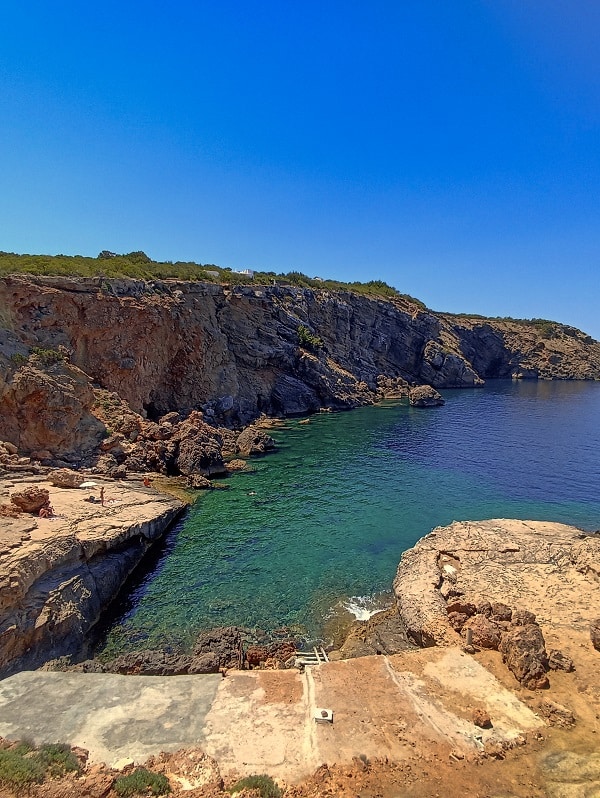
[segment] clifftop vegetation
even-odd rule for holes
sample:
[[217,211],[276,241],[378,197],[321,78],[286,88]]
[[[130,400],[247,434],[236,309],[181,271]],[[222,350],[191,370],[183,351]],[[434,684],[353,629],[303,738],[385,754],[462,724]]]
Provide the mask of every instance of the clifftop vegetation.
[[188,281],[203,281],[234,285],[247,284],[269,285],[276,284],[335,291],[343,290],[366,295],[389,298],[401,298],[425,310],[425,305],[419,300],[398,291],[381,280],[372,280],[364,283],[356,281],[350,283],[309,277],[297,271],[282,273],[255,271],[251,276],[212,264],[201,264],[193,262],[154,262],[143,250],[120,255],[104,249],[96,258],[82,256],[52,255],[35,255],[0,252],[0,276],[11,274],[27,274],[41,276],[93,277],[108,278],[127,278],[148,280],[173,279]]

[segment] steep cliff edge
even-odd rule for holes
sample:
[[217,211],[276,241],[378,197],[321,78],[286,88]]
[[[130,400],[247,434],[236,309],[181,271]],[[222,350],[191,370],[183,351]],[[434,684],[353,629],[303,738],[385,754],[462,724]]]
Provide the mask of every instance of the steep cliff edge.
[[[0,676],[22,669],[37,667],[46,660],[76,652],[89,632],[152,543],[159,539],[184,508],[182,503],[152,491],[114,483],[109,484],[109,503],[105,506],[86,503],[88,492],[78,489],[60,489],[38,479],[35,484],[48,489],[57,516],[48,520],[24,514],[17,518],[3,518],[0,530]],[[5,490],[13,491],[9,483],[0,483],[0,499]]]
[[[227,286],[208,283],[122,279],[35,277],[19,275],[0,279],[0,298],[4,387],[21,365],[19,356],[34,347],[57,351],[61,346],[70,352],[70,362],[99,385],[120,395],[133,410],[155,419],[173,410],[186,414],[201,407],[207,419],[215,418],[239,427],[263,413],[271,415],[302,414],[324,407],[349,408],[404,391],[411,384],[426,383],[438,388],[477,386],[487,377],[507,376],[600,379],[600,344],[577,330],[557,324],[541,324],[459,317],[431,312],[403,297],[380,299],[344,291],[315,290],[280,286]],[[0,427],[0,438],[11,440],[10,430]]]

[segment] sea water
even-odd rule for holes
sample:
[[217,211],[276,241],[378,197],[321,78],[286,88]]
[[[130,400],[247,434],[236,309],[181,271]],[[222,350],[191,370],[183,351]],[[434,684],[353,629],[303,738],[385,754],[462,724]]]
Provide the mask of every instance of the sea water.
[[285,626],[308,639],[328,639],[332,617],[345,612],[364,619],[386,602],[401,554],[436,526],[462,520],[508,517],[558,521],[590,530],[600,528],[600,382],[491,381],[482,389],[444,391],[445,406],[431,409],[412,408],[402,402],[390,402],[345,413],[325,413],[311,417],[310,422],[288,421],[283,428],[270,431],[279,446],[274,454],[250,461],[253,471],[235,474],[226,481],[230,490],[204,493],[139,573],[117,606],[104,646],[107,654],[142,648],[188,645],[202,628],[233,624],[268,632]]

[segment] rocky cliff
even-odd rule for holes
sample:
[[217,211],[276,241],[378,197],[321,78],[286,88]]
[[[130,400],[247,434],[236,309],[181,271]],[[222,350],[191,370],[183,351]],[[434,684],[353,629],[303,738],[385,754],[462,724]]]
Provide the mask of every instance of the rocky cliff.
[[[184,508],[181,502],[149,490],[109,482],[107,506],[87,503],[88,490],[56,488],[41,478],[33,478],[34,484],[48,490],[57,515],[49,519],[36,518],[30,514],[22,514],[15,518],[2,517],[0,528],[0,677],[17,670],[34,668],[49,659],[77,652],[86,636],[152,543],[159,539]],[[0,499],[4,491],[15,492],[13,483],[2,482],[0,486]]]
[[408,385],[428,384],[438,388],[477,386],[487,377],[600,378],[600,344],[577,330],[552,323],[524,323],[452,316],[431,312],[405,298],[380,299],[352,293],[277,286],[229,286],[195,282],[86,278],[34,277],[19,275],[0,279],[0,436],[30,451],[44,443],[23,435],[23,416],[37,412],[35,376],[28,372],[30,350],[69,353],[63,365],[55,364],[55,381],[67,413],[80,407],[88,441],[101,434],[88,415],[87,376],[96,384],[120,395],[133,410],[155,420],[173,410],[185,415],[194,409],[202,409],[205,419],[240,427],[262,414],[277,415],[310,413],[321,407],[348,408],[407,392]]

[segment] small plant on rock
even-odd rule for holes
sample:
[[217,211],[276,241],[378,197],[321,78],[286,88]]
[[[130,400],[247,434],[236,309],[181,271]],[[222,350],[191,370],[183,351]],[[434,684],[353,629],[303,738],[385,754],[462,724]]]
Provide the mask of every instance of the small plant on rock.
[[230,794],[242,791],[243,789],[258,790],[262,798],[281,798],[282,793],[280,789],[270,776],[266,775],[253,775],[241,779],[232,786],[229,790]]
[[38,347],[33,347],[31,350],[31,354],[37,356],[44,366],[49,366],[65,360],[64,355],[61,351],[50,349],[46,349]]
[[315,335],[304,325],[300,325],[297,330],[299,346],[310,350],[315,350],[323,347],[323,342],[321,338]]
[[44,778],[44,769],[37,760],[29,755],[29,750],[25,751],[14,749],[1,749],[0,754],[0,784],[15,791],[19,794],[28,789],[33,785],[42,783]]
[[11,360],[14,365],[18,368],[28,362],[28,357],[20,353],[15,353],[11,355]]
[[68,745],[60,744],[46,744],[41,746],[36,755],[37,760],[45,770],[46,774],[54,777],[58,777],[62,776],[68,772],[80,772],[80,765],[78,759],[73,753]]
[[114,785],[114,789],[117,795],[127,798],[131,796],[146,795],[159,796],[167,794],[171,792],[171,788],[168,780],[165,775],[154,773],[144,768],[140,767],[135,770],[130,774],[118,777]]

